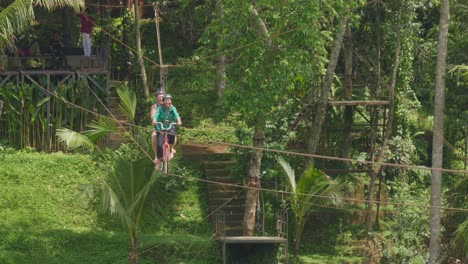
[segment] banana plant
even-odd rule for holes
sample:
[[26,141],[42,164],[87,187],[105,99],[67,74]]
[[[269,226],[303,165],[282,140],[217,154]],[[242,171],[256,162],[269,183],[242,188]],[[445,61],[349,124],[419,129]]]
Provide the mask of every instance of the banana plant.
[[284,171],[289,184],[289,191],[291,194],[290,201],[290,205],[296,219],[295,228],[295,255],[297,256],[301,241],[302,233],[311,213],[321,211],[326,207],[335,207],[341,204],[341,195],[343,192],[344,185],[337,179],[333,180],[322,171],[316,169],[312,166],[305,170],[297,182],[295,172],[292,168],[289,163],[285,161],[281,156],[276,159]]

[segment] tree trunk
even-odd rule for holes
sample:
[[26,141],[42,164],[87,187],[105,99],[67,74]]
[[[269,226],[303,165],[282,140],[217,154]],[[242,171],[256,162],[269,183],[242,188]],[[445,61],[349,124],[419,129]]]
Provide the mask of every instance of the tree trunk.
[[129,258],[130,264],[137,264],[138,262],[138,246],[137,241],[136,230],[132,230],[130,231],[131,241],[131,250],[129,254]]
[[[438,49],[436,69],[435,90],[434,123],[434,127],[432,153],[432,167],[437,168],[442,168],[443,158],[443,149],[444,123],[445,97],[445,81],[446,61],[448,36],[449,14],[449,0],[441,0],[438,45]],[[441,179],[442,171],[432,171],[431,194],[430,232],[430,257],[429,264],[441,263],[440,255],[441,251],[441,212],[440,208],[441,204]]]
[[[324,80],[322,84],[322,89],[320,97],[317,103],[317,108],[315,116],[311,122],[311,133],[310,137],[308,141],[308,153],[315,154],[317,150],[318,143],[326,113],[328,102],[329,95],[335,70],[343,41],[343,38],[348,17],[344,17],[340,23],[333,46],[330,56],[326,74]],[[308,161],[313,163],[313,158]],[[314,102],[306,102],[310,105]]]
[[216,63],[216,88],[218,100],[222,98],[224,91],[226,87],[226,55],[223,54],[218,56],[218,59]]
[[[353,58],[352,53],[352,39],[349,20],[346,25],[345,35],[344,37],[345,41],[344,58],[345,67],[344,84],[345,82],[344,91],[344,100],[352,100],[352,62]],[[343,135],[343,145],[342,154],[344,158],[349,158],[351,154],[349,154],[351,142],[351,132],[353,120],[353,110],[352,106],[345,106],[344,118]],[[345,162],[347,166],[349,162]]]
[[[255,188],[249,188],[247,191],[244,213],[243,228],[243,234],[246,236],[252,236],[254,232],[256,211],[259,192],[259,190]],[[263,151],[258,149],[254,149],[251,158],[247,184],[251,187],[260,187],[260,178],[261,162]],[[250,12],[253,18],[253,26],[257,34],[265,39],[265,45],[268,51],[267,57],[272,59],[271,49],[272,45],[272,41],[268,34],[268,30],[264,22],[258,15],[258,13],[254,7],[252,7]],[[255,147],[262,148],[264,144],[265,138],[264,131],[266,122],[263,113],[257,113],[255,121],[255,127],[253,139],[253,146]]]
[[147,79],[145,67],[142,55],[141,45],[140,28],[140,17],[139,13],[138,0],[134,0],[133,3],[134,3],[135,25],[135,36],[136,40],[137,58],[138,63],[140,67],[140,73],[146,101],[150,101],[148,82],[147,84]]
[[[247,192],[245,205],[243,227],[243,236],[252,236],[254,231],[255,225],[256,208],[257,206],[259,191],[256,187],[260,187],[260,182],[261,162],[263,151],[259,149],[253,149],[250,164],[248,175],[247,185],[252,188],[247,189]],[[261,113],[257,114],[256,121],[253,144],[253,148],[254,147],[262,148],[264,144],[265,138],[264,132],[265,124],[265,119]]]
[[[394,115],[394,102],[396,82],[397,75],[400,55],[401,45],[401,38],[400,23],[401,11],[400,9],[398,19],[396,36],[397,34],[397,40],[394,57],[394,62],[391,79],[390,88],[389,103],[388,118],[384,132],[383,141],[376,159],[376,163],[382,163],[386,155],[390,137],[393,129]],[[368,191],[366,221],[366,230],[371,232],[372,228],[372,220],[374,197],[375,184],[377,177],[381,171],[382,166],[379,164],[373,165],[372,171],[370,177],[371,179],[369,185]]]
[[[124,7],[121,12],[121,16],[123,16],[122,25],[122,41],[125,43],[130,43],[130,36],[131,21],[128,15],[125,14],[125,12],[129,12]],[[123,63],[122,68],[123,69],[119,71],[120,80],[128,80],[129,78],[130,68],[132,55],[132,51],[130,49],[126,49],[125,58],[125,63]],[[129,7],[130,7],[128,0],[123,0],[123,5]]]
[[[216,88],[218,99],[218,100],[222,98],[224,91],[226,87],[226,55],[224,54],[220,54],[216,62]],[[216,8],[218,15],[219,19],[223,19],[224,15],[223,5],[222,4],[222,0],[216,0]],[[218,52],[222,52],[219,49]]]

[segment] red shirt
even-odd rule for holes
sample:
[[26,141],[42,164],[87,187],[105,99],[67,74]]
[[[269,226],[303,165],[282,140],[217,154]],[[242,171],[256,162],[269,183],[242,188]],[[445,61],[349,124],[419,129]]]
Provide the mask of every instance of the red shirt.
[[83,14],[82,15],[81,13],[77,15],[80,17],[81,25],[81,29],[79,30],[83,33],[91,34],[93,29],[94,24],[93,23],[94,20],[93,17]]

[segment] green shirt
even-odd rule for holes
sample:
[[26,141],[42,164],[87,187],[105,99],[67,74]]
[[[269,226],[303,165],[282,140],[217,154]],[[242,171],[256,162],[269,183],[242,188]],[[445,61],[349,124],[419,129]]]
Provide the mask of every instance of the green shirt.
[[[160,122],[164,124],[165,125],[163,125],[165,129],[169,128],[171,122],[172,123],[176,123],[179,118],[180,120],[180,117],[178,113],[176,108],[173,106],[168,107],[170,108],[166,108],[163,106],[158,106],[154,119],[158,122]],[[156,125],[156,130],[163,130],[161,126],[162,125]]]

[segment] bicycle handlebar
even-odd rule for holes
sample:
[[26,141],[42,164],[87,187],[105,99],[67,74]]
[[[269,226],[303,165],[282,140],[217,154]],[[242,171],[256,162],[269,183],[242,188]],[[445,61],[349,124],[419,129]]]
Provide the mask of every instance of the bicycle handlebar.
[[164,127],[164,123],[160,122],[156,122],[156,125],[161,125],[161,130],[165,130],[167,131],[169,130],[174,126],[178,124],[173,122],[171,123],[170,123],[168,128],[166,128]]

